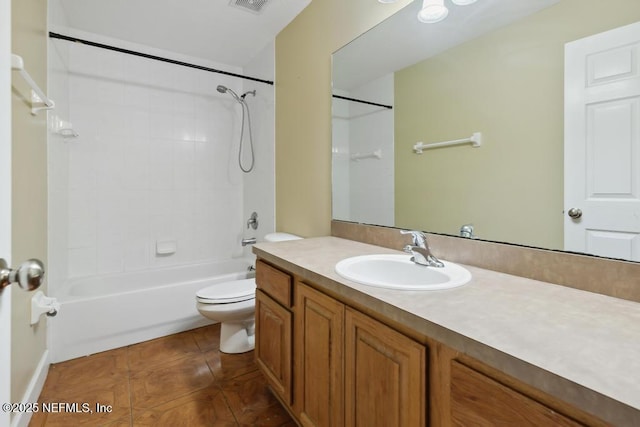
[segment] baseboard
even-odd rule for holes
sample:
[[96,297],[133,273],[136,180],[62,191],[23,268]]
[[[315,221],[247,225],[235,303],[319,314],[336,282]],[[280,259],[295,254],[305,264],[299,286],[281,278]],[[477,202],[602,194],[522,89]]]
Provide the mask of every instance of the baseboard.
[[[45,350],[36,368],[21,402],[25,404],[33,403],[37,402],[44,385],[48,372],[50,363],[49,358],[49,350]],[[11,422],[11,427],[27,427],[31,419],[32,413],[16,413]]]

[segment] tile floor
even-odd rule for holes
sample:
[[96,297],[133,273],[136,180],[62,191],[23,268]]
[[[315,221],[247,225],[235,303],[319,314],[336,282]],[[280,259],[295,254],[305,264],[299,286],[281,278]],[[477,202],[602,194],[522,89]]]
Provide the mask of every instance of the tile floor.
[[[262,375],[257,369],[253,352],[236,355],[230,355],[219,352],[219,325],[213,325],[113,350],[52,365],[39,400],[41,406],[47,402],[53,410],[58,403],[78,403],[81,410],[84,403],[90,412],[63,412],[64,405],[58,405],[59,412],[38,412],[31,418],[30,427],[41,426],[114,426],[192,427],[207,426],[278,426],[295,427],[295,423],[270,392]],[[98,412],[96,404],[112,406],[111,412]]]

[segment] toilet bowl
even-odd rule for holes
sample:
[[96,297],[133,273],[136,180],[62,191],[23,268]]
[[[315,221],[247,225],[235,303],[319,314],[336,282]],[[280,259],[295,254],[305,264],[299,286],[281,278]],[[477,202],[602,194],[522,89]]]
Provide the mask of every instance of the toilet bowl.
[[[196,295],[196,306],[201,315],[207,318],[221,323],[220,346],[220,351],[224,353],[241,353],[253,350],[255,346],[255,294],[256,284],[254,278],[219,283],[199,290]],[[301,237],[286,233],[270,233],[265,236],[265,241],[272,242],[301,239]]]

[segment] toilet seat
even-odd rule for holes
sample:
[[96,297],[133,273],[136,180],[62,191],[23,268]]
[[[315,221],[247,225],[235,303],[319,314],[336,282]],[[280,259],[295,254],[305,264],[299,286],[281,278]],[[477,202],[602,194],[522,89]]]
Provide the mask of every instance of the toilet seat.
[[236,280],[227,282],[219,283],[200,290],[196,293],[197,301],[203,304],[226,304],[240,302],[250,300],[255,298],[255,292],[256,286],[254,277],[250,279]]

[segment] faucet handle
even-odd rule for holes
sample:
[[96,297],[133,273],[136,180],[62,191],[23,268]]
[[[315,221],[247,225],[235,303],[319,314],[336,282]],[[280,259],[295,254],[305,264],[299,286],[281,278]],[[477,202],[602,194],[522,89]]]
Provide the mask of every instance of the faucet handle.
[[401,230],[400,233],[403,234],[411,234],[414,247],[415,246],[422,247],[426,247],[426,237],[423,232],[419,231],[411,230]]

